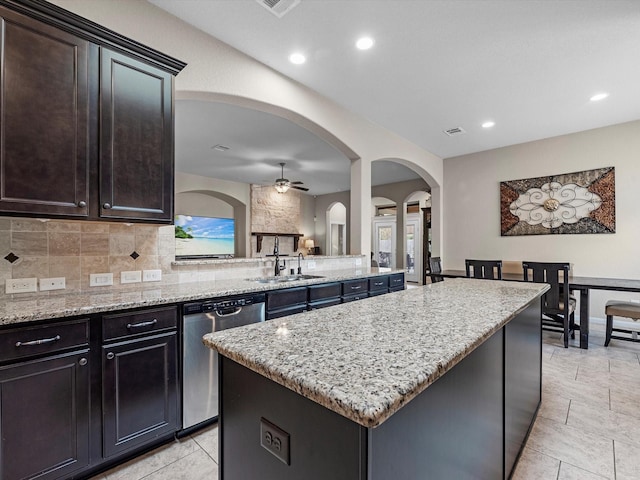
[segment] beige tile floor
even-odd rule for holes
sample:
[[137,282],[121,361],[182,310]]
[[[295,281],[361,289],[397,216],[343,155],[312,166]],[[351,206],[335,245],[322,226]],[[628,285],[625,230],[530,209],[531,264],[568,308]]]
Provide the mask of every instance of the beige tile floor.
[[[602,330],[592,327],[589,350],[580,350],[575,340],[567,350],[563,348],[559,334],[545,332],[543,348],[543,400],[537,419],[513,476],[513,480],[588,480],[593,479],[640,480],[640,345],[613,340],[608,348],[603,348],[604,334]],[[210,480],[218,478],[217,426],[205,430],[162,447],[139,458],[95,477],[91,480]]]

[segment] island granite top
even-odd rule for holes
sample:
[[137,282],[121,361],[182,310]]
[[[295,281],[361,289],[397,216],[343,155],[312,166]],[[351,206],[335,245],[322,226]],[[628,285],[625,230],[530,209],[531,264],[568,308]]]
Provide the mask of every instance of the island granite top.
[[[225,278],[218,280],[166,285],[147,283],[118,288],[112,287],[91,287],[88,291],[80,293],[56,294],[18,294],[0,299],[0,326],[57,318],[69,317],[110,311],[170,304],[256,292],[262,292],[291,287],[398,273],[403,270],[387,271],[376,268],[353,268],[351,269],[323,271],[318,272],[319,278],[271,283],[259,283],[256,278],[242,279],[231,279]],[[306,273],[317,274],[312,270]]]
[[548,284],[526,283],[468,279],[449,279],[442,282],[308,312],[266,322],[204,335],[205,344],[238,363],[365,427],[377,427],[459,362],[549,288]]

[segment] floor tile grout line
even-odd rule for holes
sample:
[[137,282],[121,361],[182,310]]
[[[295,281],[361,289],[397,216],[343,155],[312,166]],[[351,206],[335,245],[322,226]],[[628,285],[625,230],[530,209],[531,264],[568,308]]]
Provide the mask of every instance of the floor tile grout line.
[[614,476],[614,480],[617,478],[616,461],[615,444],[615,440],[612,440],[613,452],[613,462]]
[[198,441],[195,438],[193,439],[200,448],[216,465],[217,466],[219,466],[218,461],[217,462],[202,445],[200,445]]
[[567,414],[566,415],[564,424],[568,426],[568,420],[571,408],[571,405],[572,401],[570,398],[569,402],[569,406],[567,410]]
[[144,476],[139,478],[139,480],[143,480],[150,477],[150,476],[155,474],[175,463],[192,455],[197,452],[195,449],[194,451],[173,461],[166,464],[160,468],[157,469],[152,472],[151,472]]

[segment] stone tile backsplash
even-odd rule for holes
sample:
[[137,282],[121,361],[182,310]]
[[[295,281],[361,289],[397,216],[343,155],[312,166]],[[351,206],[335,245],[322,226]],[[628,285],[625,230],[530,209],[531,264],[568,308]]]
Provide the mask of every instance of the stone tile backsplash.
[[[66,277],[66,291],[85,290],[89,287],[89,274],[113,272],[115,286],[120,285],[120,272],[131,270],[162,269],[164,283],[175,283],[178,279],[171,269],[174,258],[174,227],[170,225],[164,226],[140,224],[103,223],[68,220],[48,220],[1,217],[0,222],[0,279],[16,278],[35,277],[39,278]],[[14,256],[19,257],[12,262]]]
[[[158,269],[162,271],[162,284],[169,284],[216,280],[228,278],[250,278],[273,275],[273,260],[265,258],[224,260],[209,262],[175,262],[174,225],[158,225],[34,219],[0,217],[0,298],[6,296],[5,281],[14,278],[43,278],[66,277],[66,289],[47,292],[13,294],[19,296],[26,296],[81,292],[104,292],[111,288],[121,287],[120,274],[124,271]],[[362,259],[357,263],[357,257],[348,256],[343,258],[327,257],[312,257],[317,272],[350,268],[365,263]],[[95,273],[113,273],[113,286],[89,287],[89,275]],[[127,288],[151,287],[154,283],[128,284]],[[287,259],[287,269],[297,267],[297,260]],[[309,267],[303,262],[303,271],[307,271]]]

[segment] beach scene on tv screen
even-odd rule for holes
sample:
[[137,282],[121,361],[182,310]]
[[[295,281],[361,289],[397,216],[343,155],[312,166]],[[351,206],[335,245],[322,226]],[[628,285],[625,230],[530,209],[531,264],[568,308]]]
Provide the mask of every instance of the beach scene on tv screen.
[[234,219],[224,218],[203,217],[186,215],[175,215],[176,256],[207,256],[230,255],[234,255]]

